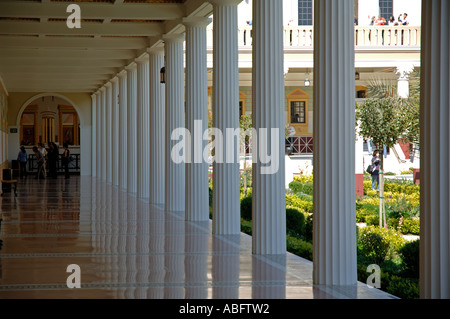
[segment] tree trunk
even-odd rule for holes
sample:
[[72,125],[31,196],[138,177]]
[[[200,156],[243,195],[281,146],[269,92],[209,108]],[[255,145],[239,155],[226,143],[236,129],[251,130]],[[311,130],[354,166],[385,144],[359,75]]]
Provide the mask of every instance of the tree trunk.
[[384,225],[384,227],[387,228],[386,218],[385,211],[385,207],[384,186],[384,163],[383,159],[384,153],[383,154],[384,149],[380,148],[380,160],[379,181],[379,215],[380,219],[379,220],[379,225],[381,229]]

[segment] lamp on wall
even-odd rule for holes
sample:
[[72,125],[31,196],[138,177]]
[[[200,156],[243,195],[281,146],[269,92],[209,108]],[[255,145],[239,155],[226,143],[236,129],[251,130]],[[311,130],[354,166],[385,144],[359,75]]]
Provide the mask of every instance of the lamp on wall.
[[166,83],[166,79],[165,75],[166,75],[165,71],[165,67],[163,66],[160,71],[160,83],[162,84]]

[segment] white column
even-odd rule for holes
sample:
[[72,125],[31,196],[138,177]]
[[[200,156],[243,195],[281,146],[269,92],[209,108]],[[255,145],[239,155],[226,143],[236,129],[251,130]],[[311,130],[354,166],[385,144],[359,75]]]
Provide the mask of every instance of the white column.
[[96,92],[97,105],[96,126],[96,132],[97,130],[96,139],[96,162],[97,178],[101,177],[102,164],[101,166],[101,151],[102,139],[101,141],[102,133],[102,94],[100,90]]
[[119,73],[119,143],[119,187],[122,189],[127,189],[127,72],[128,71],[124,70]]
[[112,99],[111,103],[112,117],[111,133],[112,137],[112,141],[111,145],[112,149],[112,155],[111,159],[112,165],[112,184],[117,187],[119,183],[119,175],[118,177],[119,171],[119,108],[118,104],[119,84],[119,78],[116,76],[111,80],[112,84]]
[[91,97],[92,101],[91,116],[91,166],[91,173],[92,177],[93,177],[97,176],[96,165],[96,152],[97,130],[96,120],[97,116],[97,99],[96,94],[92,94]]
[[126,67],[127,73],[127,115],[128,113],[127,122],[127,189],[129,193],[136,193],[137,189],[137,65],[133,62],[130,66]]
[[[253,162],[252,221],[252,253],[262,255],[277,255],[286,254],[286,215],[285,192],[285,165],[284,161],[285,145],[284,92],[284,71],[283,62],[284,58],[283,35],[283,4],[281,0],[260,0],[253,3],[253,88],[252,121],[257,133],[253,150]],[[267,165],[265,157],[270,154],[271,158]]]
[[397,67],[396,72],[398,77],[397,88],[397,95],[403,98],[408,98],[409,96],[409,76],[412,71],[413,71],[414,67],[414,66],[409,64],[405,64]]
[[355,116],[354,39],[354,27],[353,22],[354,0],[333,1],[327,0],[315,0],[314,5],[315,18],[314,35],[314,131],[314,157],[313,162],[314,170],[313,259],[313,283],[320,285],[355,285],[357,281],[356,270],[356,230],[355,185]]
[[[233,140],[226,137],[226,130],[233,131],[239,128],[239,96],[238,63],[237,16],[237,5],[242,1],[238,0],[213,0],[213,49],[213,106],[212,110],[213,120],[213,127],[223,133],[223,149],[228,143],[232,146]],[[234,146],[229,149],[235,153],[234,155],[216,147],[215,151],[216,159],[213,164],[213,233],[223,235],[240,234],[240,191],[239,154]],[[217,156],[223,155],[221,161]]]
[[149,119],[150,121],[149,112],[149,61],[148,54],[145,53],[143,57],[136,59],[137,69],[137,194],[138,198],[148,198],[149,194]]
[[165,129],[165,86],[161,83],[160,76],[161,69],[164,65],[164,48],[153,48],[148,50],[149,56],[149,72],[150,94],[150,142],[149,146],[150,150],[149,193],[149,200],[151,204],[164,204],[165,190]]
[[450,149],[450,65],[449,61],[450,51],[450,24],[448,18],[450,14],[450,2],[445,0],[422,1],[422,45],[421,68],[421,104],[420,179],[421,210],[420,219],[420,298],[435,298],[446,299],[450,298],[450,198],[450,171],[449,167]]
[[107,93],[106,86],[105,86],[101,88],[102,109],[101,124],[101,177],[103,181],[106,181],[107,170],[106,149],[107,140],[106,135],[106,102],[106,97]]
[[185,211],[185,165],[184,161],[178,162],[179,159],[172,158],[171,153],[174,146],[180,142],[171,140],[172,132],[177,129],[184,129],[185,125],[184,82],[183,37],[180,35],[164,36],[165,46],[166,65],[165,69],[166,73],[166,88],[165,95],[166,101],[165,126],[165,139],[165,211]]
[[106,86],[106,101],[105,105],[106,111],[106,150],[105,157],[106,155],[106,179],[107,183],[112,183],[112,82],[108,82],[105,86]]
[[186,198],[185,208],[186,212],[186,220],[193,221],[209,221],[209,200],[208,163],[203,157],[203,150],[208,146],[208,141],[203,139],[203,132],[208,130],[208,107],[207,100],[208,96],[207,75],[207,55],[206,28],[212,19],[200,18],[184,18],[183,22],[186,28],[186,127],[191,136],[191,143],[187,145],[187,157],[189,160],[186,164],[186,190],[185,194]]

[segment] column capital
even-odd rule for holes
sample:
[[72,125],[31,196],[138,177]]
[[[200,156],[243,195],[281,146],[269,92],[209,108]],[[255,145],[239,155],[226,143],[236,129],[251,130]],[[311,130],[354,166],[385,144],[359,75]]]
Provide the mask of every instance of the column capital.
[[162,38],[164,42],[172,43],[175,42],[184,42],[185,38],[184,34],[164,34]]
[[164,47],[160,46],[156,47],[147,48],[147,53],[150,55],[164,55]]
[[146,53],[143,54],[143,55],[135,59],[136,64],[141,64],[150,62],[149,61],[149,55]]
[[119,78],[118,79],[118,75],[115,76],[109,81],[114,84],[118,82]]
[[99,89],[100,93],[101,94],[105,92],[106,88],[104,85],[103,87],[102,87]]
[[121,71],[120,71],[117,76],[120,78],[123,78],[127,76],[127,70],[125,69]]
[[209,0],[210,3],[215,6],[223,6],[238,5],[243,1],[241,0]]
[[207,26],[212,22],[212,19],[211,18],[199,17],[187,17],[182,19],[182,23],[187,27],[191,27],[202,26],[206,27]]
[[111,88],[112,86],[112,82],[110,81],[112,80],[108,81],[105,85],[106,88]]
[[137,69],[137,64],[134,62],[131,63],[127,66],[125,68],[126,71],[132,71]]

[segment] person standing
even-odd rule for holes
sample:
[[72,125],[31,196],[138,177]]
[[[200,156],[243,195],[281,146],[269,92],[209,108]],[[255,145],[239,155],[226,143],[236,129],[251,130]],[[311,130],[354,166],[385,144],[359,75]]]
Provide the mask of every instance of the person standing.
[[23,178],[27,176],[26,166],[28,157],[28,155],[26,151],[24,146],[21,146],[20,149],[20,153],[19,151],[17,159],[19,163],[19,169],[20,167],[19,174],[20,178]]
[[45,178],[47,174],[46,173],[47,159],[47,155],[48,153],[46,149],[44,144],[42,143],[38,143],[38,149],[41,153],[43,158],[43,177]]
[[372,190],[375,190],[375,186],[378,193],[379,189],[379,177],[380,165],[380,161],[378,157],[378,150],[376,150],[373,152],[373,156],[371,162],[373,167],[371,175],[372,177]]
[[57,177],[57,162],[59,158],[59,155],[57,147],[55,143],[51,142],[47,145],[49,145],[48,156],[47,154],[48,159],[49,171],[49,177],[52,178],[56,179]]
[[69,172],[69,168],[70,156],[70,152],[68,148],[68,144],[66,143],[63,144],[64,149],[61,160],[64,168],[65,174],[65,179],[69,179],[70,177]]
[[44,163],[45,161],[41,151],[37,148],[39,147],[34,146],[33,149],[38,166],[37,174],[36,175],[35,179],[40,179],[40,178],[42,174],[42,178],[45,179],[45,175],[44,170],[45,172]]

